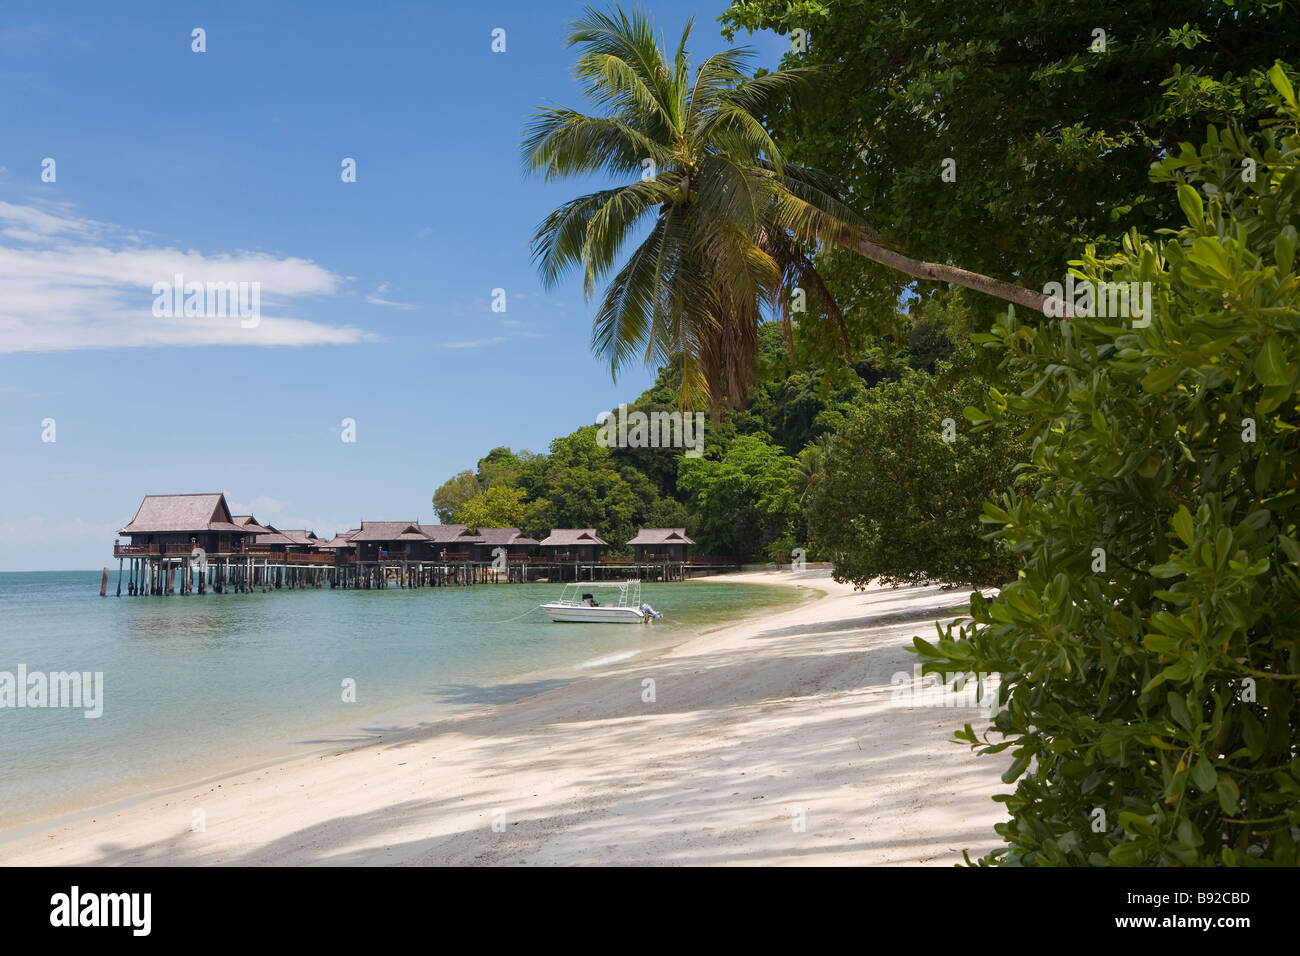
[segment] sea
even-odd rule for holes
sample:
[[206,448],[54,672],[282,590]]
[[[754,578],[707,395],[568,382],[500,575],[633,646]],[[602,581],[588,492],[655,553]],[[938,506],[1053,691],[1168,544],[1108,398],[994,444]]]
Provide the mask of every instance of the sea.
[[[331,752],[413,731],[447,717],[537,693],[656,652],[711,629],[792,606],[807,596],[789,587],[697,581],[643,584],[642,599],[660,611],[664,620],[645,625],[553,624],[537,606],[559,596],[559,584],[481,584],[468,587],[368,590],[321,589],[177,596],[117,597],[115,575],[110,573],[108,597],[99,597],[101,571],[0,572],[0,840],[27,832],[35,821],[50,821],[297,755]],[[30,694],[34,674],[83,673],[94,707],[17,707],[3,695],[6,671],[14,688],[24,667]]]

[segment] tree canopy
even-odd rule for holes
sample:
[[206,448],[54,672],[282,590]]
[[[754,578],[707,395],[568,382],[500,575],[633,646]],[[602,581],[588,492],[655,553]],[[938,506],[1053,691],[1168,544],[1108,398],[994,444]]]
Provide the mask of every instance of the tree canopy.
[[1181,224],[1167,240],[1132,234],[1115,257],[1084,256],[1079,272],[1090,281],[1151,283],[1154,306],[1149,325],[1098,317],[1027,325],[1010,315],[980,340],[1001,357],[1015,389],[991,394],[966,416],[983,429],[1017,418],[1028,423],[1031,493],[1010,488],[985,506],[985,520],[1020,566],[993,602],[972,595],[969,619],[952,625],[938,642],[916,641],[928,671],[1001,673],[1000,709],[993,726],[996,742],[967,726],[958,736],[988,753],[1011,749],[1006,805],[1012,819],[997,828],[1008,844],[991,861],[1025,864],[1296,865],[1300,808],[1300,761],[1296,759],[1300,665],[1300,504],[1294,462],[1300,426],[1300,271],[1300,106],[1285,70],[1270,70],[1283,123],[1252,132],[1212,130],[1199,148],[1187,142],[1156,166],[1156,178],[1179,205]]

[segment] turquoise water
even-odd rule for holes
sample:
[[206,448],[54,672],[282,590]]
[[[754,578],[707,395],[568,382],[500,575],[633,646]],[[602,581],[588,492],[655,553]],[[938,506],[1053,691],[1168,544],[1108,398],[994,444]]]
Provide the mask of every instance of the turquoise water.
[[[81,709],[0,707],[0,828],[80,808],[287,754],[350,745],[481,705],[500,702],[586,675],[611,662],[676,644],[705,629],[799,601],[794,591],[779,587],[696,582],[643,585],[642,599],[664,613],[664,621],[649,626],[557,624],[531,608],[558,595],[560,585],[540,584],[374,591],[316,590],[178,597],[114,598],[115,577],[110,577],[109,598],[98,597],[100,572],[0,572],[0,672],[103,672],[103,715],[89,720]],[[344,702],[343,681],[354,680],[356,702]]]

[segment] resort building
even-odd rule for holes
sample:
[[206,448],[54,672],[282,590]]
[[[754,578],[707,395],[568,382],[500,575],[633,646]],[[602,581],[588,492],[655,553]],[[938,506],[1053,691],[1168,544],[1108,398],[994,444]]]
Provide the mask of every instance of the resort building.
[[257,535],[270,533],[272,529],[259,523],[255,517],[251,515],[244,516],[233,516],[234,523],[242,527],[249,533],[253,535]]
[[256,552],[264,552],[275,555],[284,555],[290,553],[302,553],[301,549],[297,547],[294,540],[271,526],[266,526],[266,530],[258,534],[249,546],[249,550]]
[[634,559],[635,563],[672,562],[685,562],[689,555],[689,547],[696,543],[686,535],[685,528],[641,528],[636,536],[626,543],[634,547]]
[[[271,529],[277,530],[280,535],[289,540],[290,544],[287,549],[291,553],[310,553],[318,550],[320,545],[325,543],[312,532],[300,529],[288,530]],[[258,543],[261,543],[260,537]]]
[[423,525],[406,521],[366,521],[327,540],[306,529],[279,529],[250,515],[232,516],[223,494],[146,495],[131,522],[119,531],[130,543],[115,542],[113,555],[118,561],[117,593],[130,595],[247,592],[309,587],[354,588],[413,587],[535,581],[606,580],[631,577],[660,581],[675,581],[736,566],[725,558],[690,558],[692,542],[683,528],[642,528],[630,542],[636,557],[604,556],[609,544],[593,529],[554,528],[541,543],[516,528],[473,528],[452,524]]
[[372,562],[385,558],[404,559],[428,558],[427,552],[424,547],[429,541],[417,522],[389,521],[363,521],[360,528],[350,539],[357,548],[357,561]]
[[539,541],[525,535],[517,528],[478,528],[477,532],[478,542],[474,545],[473,560],[483,562],[493,562],[497,548],[504,548],[507,560],[527,558],[539,545]]
[[356,546],[351,540],[351,536],[356,534],[360,529],[351,529],[336,536],[328,542],[324,542],[318,545],[317,549],[323,552],[335,554],[344,560],[355,560]]
[[224,553],[241,552],[254,536],[245,526],[234,522],[223,494],[146,495],[133,520],[118,533],[130,538],[130,544],[119,554],[155,554],[191,552],[196,546],[208,553]]
[[594,529],[551,529],[549,536],[540,542],[540,546],[547,557],[553,562],[578,562],[595,563],[600,560],[601,549],[608,546],[607,542],[600,538]]
[[428,542],[428,547],[424,554],[427,559],[436,560],[463,561],[472,559],[474,547],[479,541],[479,536],[471,532],[466,525],[441,524],[437,525],[419,525]]

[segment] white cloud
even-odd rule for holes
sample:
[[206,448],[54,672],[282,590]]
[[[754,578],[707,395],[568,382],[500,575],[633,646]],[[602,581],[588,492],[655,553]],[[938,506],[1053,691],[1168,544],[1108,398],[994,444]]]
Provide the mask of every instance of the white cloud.
[[258,496],[247,502],[238,502],[228,498],[227,501],[233,515],[244,515],[251,514],[264,524],[269,524],[281,529],[303,529],[312,531],[321,536],[330,535],[356,526],[338,521],[330,522],[311,517],[305,517],[292,511],[290,504],[268,496]]
[[411,310],[417,307],[412,304],[392,300],[382,297],[387,294],[389,287],[389,283],[381,283],[373,293],[365,298],[367,302],[373,304],[407,310]]
[[0,570],[65,569],[70,567],[97,568],[110,564],[111,543],[121,527],[131,519],[129,514],[118,524],[99,524],[79,518],[49,524],[39,516],[0,523]]
[[50,212],[31,206],[22,206],[0,201],[0,222],[4,223],[0,233],[8,237],[29,241],[60,235],[90,236],[107,231],[106,225],[91,220],[73,216],[60,204],[49,204],[53,208],[65,210],[59,213]]
[[101,541],[116,534],[121,525],[113,525],[97,524],[78,518],[56,524],[47,524],[42,517],[31,517],[11,522],[0,523],[0,539],[16,542],[40,543],[56,541],[68,537],[94,537]]
[[270,520],[269,515],[280,513],[285,506],[284,502],[269,496],[258,496],[248,503],[238,502],[228,499],[228,504],[234,514],[251,514]]
[[[53,204],[42,207],[0,202],[0,235],[11,242],[0,245],[0,352],[167,345],[280,345],[345,344],[375,338],[357,328],[334,326],[295,316],[285,302],[298,297],[335,295],[343,279],[311,261],[296,257],[281,258],[259,253],[223,253],[214,255],[141,244],[143,240],[113,226],[73,215],[67,207]],[[262,316],[254,328],[242,328],[239,318],[158,318],[153,315],[153,283],[172,282],[177,274],[187,282],[258,282],[261,288]]]

